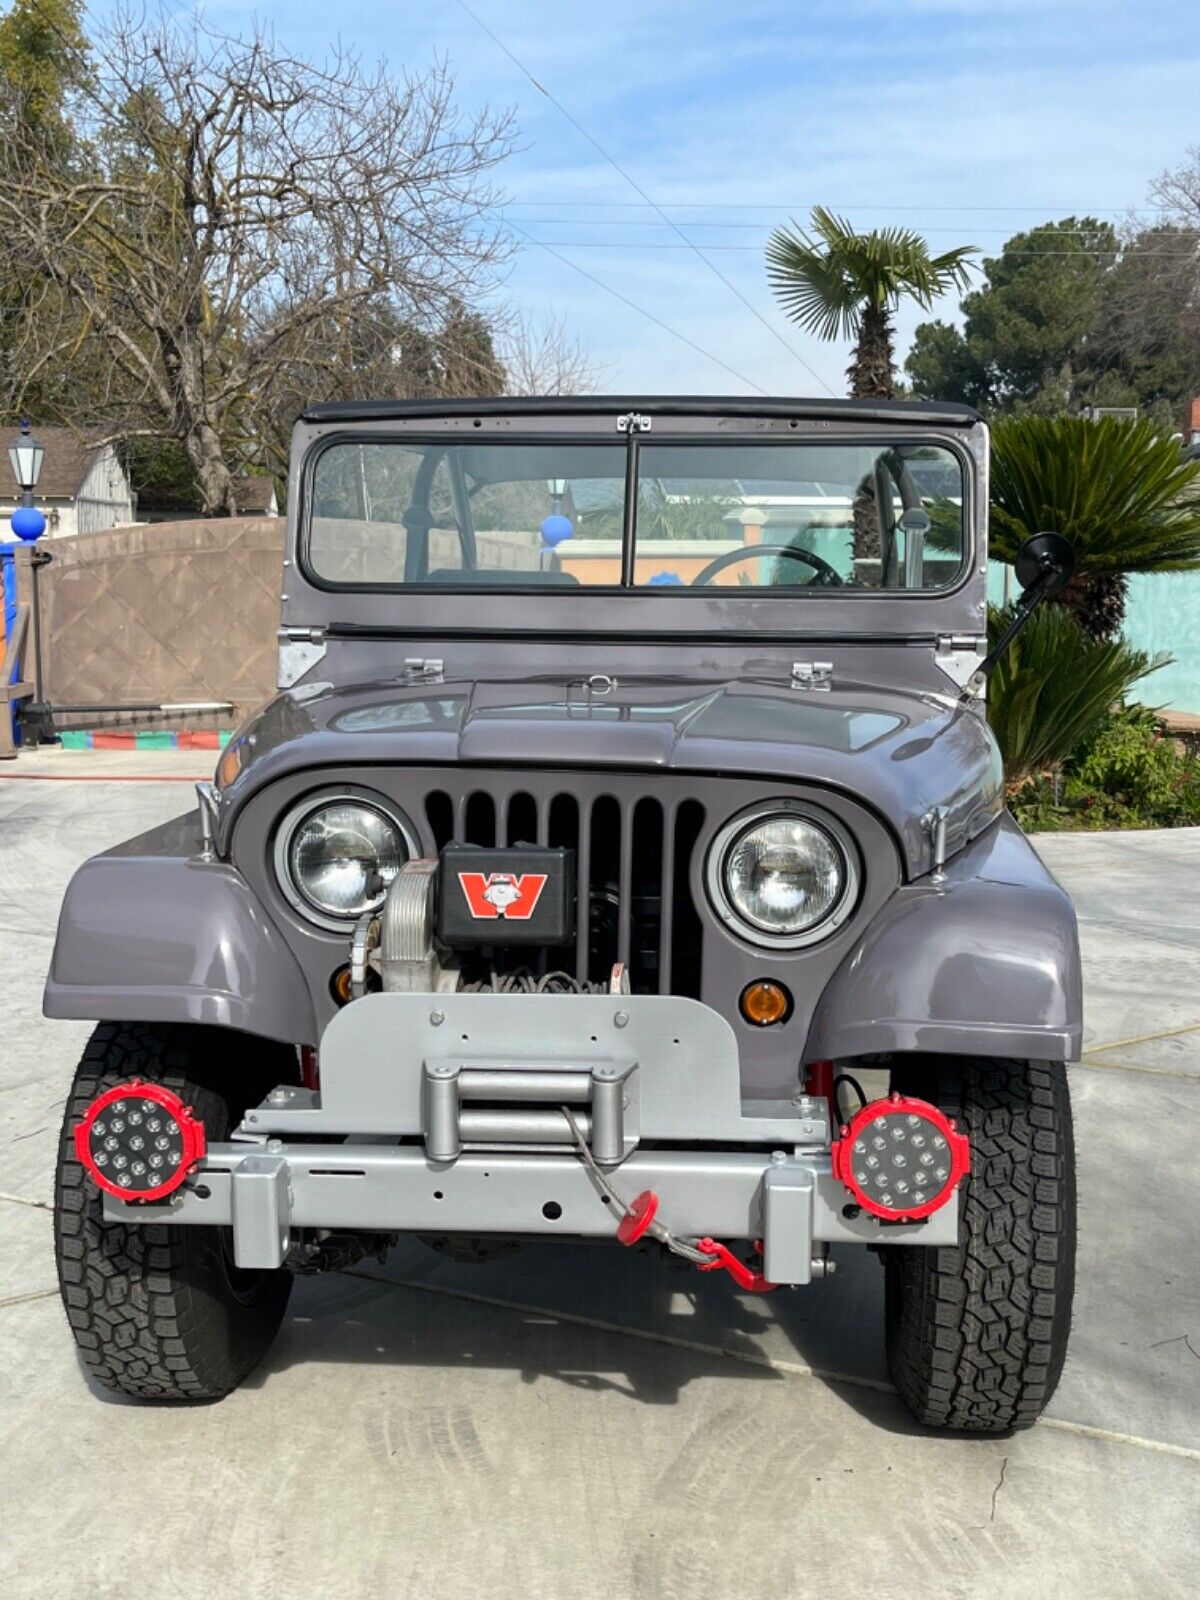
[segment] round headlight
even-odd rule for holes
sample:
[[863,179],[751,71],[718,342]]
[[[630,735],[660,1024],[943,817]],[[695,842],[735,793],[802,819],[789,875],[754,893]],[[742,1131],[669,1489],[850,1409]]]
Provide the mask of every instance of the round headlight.
[[845,831],[831,819],[818,820],[805,809],[782,803],[734,820],[715,839],[709,857],[709,889],[719,913],[745,937],[763,945],[793,948],[824,937],[843,922],[853,907],[857,882],[856,853]]
[[389,885],[417,849],[400,819],[380,802],[345,793],[309,800],[285,819],[276,843],[276,867],[282,888],[293,905],[321,925],[342,928],[364,913],[382,906]]

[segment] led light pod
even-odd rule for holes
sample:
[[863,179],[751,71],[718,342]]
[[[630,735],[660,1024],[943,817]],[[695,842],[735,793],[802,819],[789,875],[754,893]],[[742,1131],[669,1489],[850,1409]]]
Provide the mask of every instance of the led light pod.
[[[177,1189],[206,1153],[205,1129],[181,1098],[165,1087],[136,1080],[111,1087],[92,1102],[74,1132],[75,1155],[97,1187],[126,1201],[158,1200]],[[154,1154],[147,1159],[147,1143],[144,1130],[149,1131],[153,1120],[162,1130],[153,1135]]]
[[968,1140],[940,1109],[926,1101],[894,1092],[887,1098],[872,1102],[858,1111],[831,1146],[832,1173],[847,1187],[857,1204],[872,1215],[888,1221],[916,1221],[928,1216],[950,1201],[970,1165]]

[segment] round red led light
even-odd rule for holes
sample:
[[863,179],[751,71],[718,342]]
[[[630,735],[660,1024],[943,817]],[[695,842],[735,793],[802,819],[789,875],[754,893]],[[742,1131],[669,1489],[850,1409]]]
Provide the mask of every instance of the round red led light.
[[158,1200],[177,1190],[207,1151],[204,1128],[181,1098],[161,1085],[134,1080],[114,1086],[95,1098],[74,1131],[74,1149],[78,1160],[99,1188],[126,1201]]
[[969,1171],[969,1141],[939,1108],[919,1098],[895,1094],[861,1107],[831,1147],[832,1170],[864,1210],[879,1218],[892,1221],[916,1221],[928,1216],[950,1201],[964,1175]]

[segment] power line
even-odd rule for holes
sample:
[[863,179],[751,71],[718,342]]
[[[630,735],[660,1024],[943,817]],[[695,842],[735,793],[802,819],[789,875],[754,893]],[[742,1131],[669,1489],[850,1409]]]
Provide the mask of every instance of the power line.
[[750,388],[762,395],[768,393],[761,386],[700,345],[687,335],[672,327],[654,313],[639,305],[623,293],[560,253],[556,247],[527,233],[518,225],[510,222],[504,225],[521,235],[529,243],[543,250],[591,282],[707,359],[715,363]]
[[[671,224],[633,218],[598,217],[594,218],[541,217],[521,219],[524,226],[566,226],[575,228],[620,227],[649,229],[663,227]],[[730,230],[760,230],[773,224],[759,221],[736,222],[696,220],[689,225],[695,228]],[[1065,238],[1078,237],[1087,238],[1093,236],[1095,229],[1066,229],[1049,222],[1043,225],[1052,231],[1055,237]],[[1200,229],[1163,226],[1162,230],[1175,238],[1200,237]],[[973,228],[974,233],[1010,234],[1010,228],[993,228]],[[947,228],[924,228],[925,233],[961,233],[961,229]],[[705,248],[717,248],[708,244]]]
[[[568,249],[588,248],[603,250],[654,250],[681,251],[689,248],[687,244],[648,241],[542,240],[526,234],[535,244],[552,245]],[[1051,258],[1056,257],[1106,259],[1116,259],[1127,254],[1125,250],[1093,250],[1080,248],[1073,250],[1011,250],[1004,252],[1008,257]],[[1140,260],[1195,260],[1200,250],[1188,252],[1173,252],[1154,250],[1144,250],[1131,253],[1131,257]],[[761,253],[761,246],[754,244],[709,244],[705,248],[715,251]],[[516,228],[516,224],[510,221],[505,226]]]
[[[842,202],[835,208],[840,212],[866,211],[970,214],[1021,214],[1031,212],[1094,216],[1104,215],[1148,217],[1153,216],[1166,217],[1171,213],[1165,208],[1053,206],[1038,201],[1018,206],[961,206],[920,203],[906,204],[889,202],[885,204]],[[671,210],[768,211],[795,214],[811,210],[816,201],[799,201],[790,203],[736,202],[719,199],[708,201],[674,202],[649,200],[638,202],[592,199],[543,198],[512,199],[505,203],[510,206],[532,206],[583,209],[608,208]]]
[[634,178],[595,138],[551,91],[542,84],[511,50],[463,0],[455,0],[459,7],[481,29],[529,81],[538,92],[548,99],[577,132],[583,137],[661,219],[772,335],[829,394],[834,393],[825,381],[726,275],[720,271],[665,213]]

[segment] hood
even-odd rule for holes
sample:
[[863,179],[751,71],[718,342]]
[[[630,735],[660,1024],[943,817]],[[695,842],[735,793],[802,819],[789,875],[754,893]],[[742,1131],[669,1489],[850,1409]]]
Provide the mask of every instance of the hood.
[[953,703],[944,695],[869,681],[839,683],[827,690],[753,681],[707,683],[659,678],[624,679],[604,693],[562,676],[499,683],[485,680],[413,685],[383,682],[349,686],[303,685],[279,695],[238,731],[222,762],[220,838],[226,840],[236,812],[254,792],[287,773],[319,768],[405,764],[554,768],[643,768],[715,775],[761,776],[766,794],[774,781],[799,781],[838,789],[872,808],[896,835],[910,877],[927,872],[932,858],[925,816],[936,805],[948,808],[948,850],[958,850],[999,816],[1004,800],[999,750],[979,712]]

